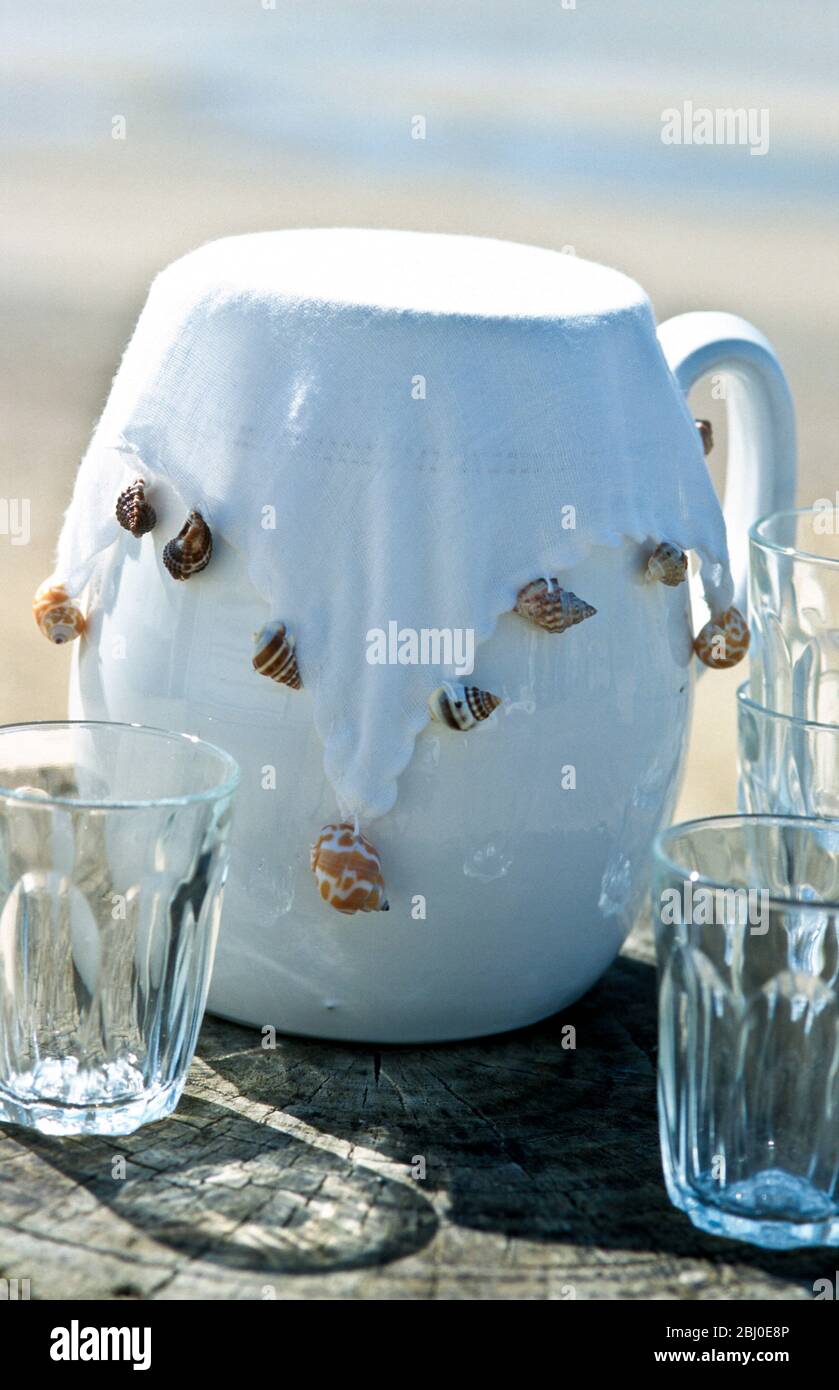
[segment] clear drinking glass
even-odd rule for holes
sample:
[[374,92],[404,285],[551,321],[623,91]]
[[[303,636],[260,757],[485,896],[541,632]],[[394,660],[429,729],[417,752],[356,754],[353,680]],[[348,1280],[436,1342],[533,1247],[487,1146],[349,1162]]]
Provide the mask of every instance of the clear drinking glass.
[[743,684],[737,691],[738,723],[738,804],[741,811],[752,814],[763,813],[799,816],[839,818],[839,725],[817,723],[768,710],[751,699],[748,684]]
[[826,502],[812,508],[776,512],[757,521],[750,531],[750,583],[749,600],[751,697],[758,705],[800,718],[825,724],[839,724],[839,506],[830,507]]
[[238,768],[228,754],[197,738],[129,725],[101,723],[48,723],[0,727],[0,1119],[54,1134],[96,1133],[123,1134],[173,1111],[180,1097],[194,1050],[212,969],[227,862],[227,843]]
[[724,816],[675,826],[659,835],[654,852],[653,911],[659,972],[659,1123],[665,1181],[670,1199],[701,1229],[776,1249],[839,1242],[839,824],[823,820],[774,816]]

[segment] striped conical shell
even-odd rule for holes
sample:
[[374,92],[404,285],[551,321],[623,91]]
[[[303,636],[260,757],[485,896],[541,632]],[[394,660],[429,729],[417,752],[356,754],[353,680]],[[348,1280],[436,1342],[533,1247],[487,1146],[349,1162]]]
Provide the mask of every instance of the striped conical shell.
[[325,825],[312,849],[310,862],[321,899],[337,911],[348,915],[360,911],[386,911],[390,908],[385,897],[380,858],[373,845],[348,822]]
[[301,689],[302,683],[295,655],[295,640],[282,623],[268,622],[256,633],[254,639],[255,653],[253,659],[254,669],[260,674],[294,689]]
[[459,731],[466,731],[473,728],[480,722],[488,718],[501,703],[500,698],[490,692],[484,691],[476,687],[446,684],[435,690],[429,698],[429,706],[432,717]]
[[674,587],[682,583],[687,578],[688,562],[686,554],[677,547],[667,542],[661,542],[652,553],[647,563],[647,575],[650,580],[657,581],[669,587]]
[[706,623],[694,641],[694,649],[701,662],[713,669],[726,669],[738,664],[749,649],[750,635],[747,621],[737,608],[732,607]]
[[40,631],[53,643],[59,645],[76,639],[84,633],[86,626],[86,619],[61,585],[52,585],[48,582],[40,586],[33,600],[33,614]]
[[519,592],[514,611],[540,627],[555,633],[561,632],[595,615],[597,610],[572,592],[562,589],[555,578],[548,580],[541,578],[531,582]]
[[177,536],[167,543],[163,551],[163,563],[172,577],[177,580],[185,580],[204,569],[208,564],[212,554],[212,536],[209,528],[199,512],[194,510],[189,513],[187,519]]
[[695,423],[699,431],[704,453],[707,457],[713,448],[714,443],[712,426],[710,420],[700,419],[696,419]]
[[156,514],[154,509],[145,497],[145,480],[139,477],[119,495],[115,510],[116,518],[121,526],[136,537],[140,537],[152,530],[156,522]]

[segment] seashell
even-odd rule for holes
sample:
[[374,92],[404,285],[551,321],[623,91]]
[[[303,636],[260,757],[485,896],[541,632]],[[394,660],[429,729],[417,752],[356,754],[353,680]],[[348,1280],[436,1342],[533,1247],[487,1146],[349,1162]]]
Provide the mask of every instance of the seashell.
[[338,911],[347,915],[360,911],[388,911],[390,906],[385,899],[380,857],[372,844],[349,822],[325,825],[312,849],[310,863],[322,900]]
[[199,512],[194,510],[189,513],[187,519],[177,536],[167,543],[163,551],[163,562],[172,577],[177,580],[185,580],[204,569],[208,564],[212,554],[212,536],[209,528]]
[[595,615],[597,610],[572,592],[562,589],[555,578],[546,579],[540,578],[526,585],[519,593],[513,610],[535,624],[551,632],[561,632]]
[[686,554],[675,546],[667,542],[663,542],[658,545],[649,558],[647,566],[647,578],[673,588],[683,582],[687,576],[688,562]]
[[713,448],[714,443],[712,426],[710,420],[696,419],[695,423],[700,433],[704,453],[707,457]]
[[115,512],[119,524],[138,538],[151,531],[156,523],[157,517],[154,509],[145,497],[145,480],[139,477],[120,494],[117,500]]
[[727,669],[737,664],[745,655],[749,647],[750,635],[747,621],[738,609],[731,607],[704,625],[694,642],[694,649],[698,657],[705,665],[714,669]]
[[467,731],[489,717],[501,702],[500,698],[493,694],[475,687],[446,684],[435,690],[429,698],[429,707],[433,719],[448,724],[451,728],[461,731]]
[[301,689],[302,683],[295,655],[295,640],[282,623],[270,622],[262,627],[254,636],[255,652],[253,659],[253,667],[258,673],[295,689]]
[[47,582],[36,591],[32,607],[35,620],[41,632],[52,642],[58,645],[74,640],[84,633],[86,626],[86,618],[61,585],[51,585]]

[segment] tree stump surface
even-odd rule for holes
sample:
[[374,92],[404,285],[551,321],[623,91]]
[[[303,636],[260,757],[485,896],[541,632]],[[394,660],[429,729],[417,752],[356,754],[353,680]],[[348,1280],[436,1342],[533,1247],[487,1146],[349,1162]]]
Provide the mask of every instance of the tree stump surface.
[[0,1127],[0,1278],[29,1280],[31,1299],[589,1299],[691,1300],[812,1299],[815,1279],[834,1278],[836,1251],[770,1252],[701,1234],[669,1202],[662,1182],[656,1123],[654,969],[648,934],[634,933],[620,958],[595,990],[569,1011],[519,1033],[452,1045],[377,1048],[280,1037],[271,1051],[258,1032],[207,1017],[184,1097],[175,1115],[124,1138],[51,1139],[13,1126]]

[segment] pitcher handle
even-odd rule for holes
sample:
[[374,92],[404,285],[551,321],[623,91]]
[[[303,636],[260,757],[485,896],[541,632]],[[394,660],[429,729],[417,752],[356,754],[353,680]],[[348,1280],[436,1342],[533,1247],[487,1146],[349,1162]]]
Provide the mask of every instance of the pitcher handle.
[[700,377],[714,370],[724,379],[729,444],[723,509],[725,518],[736,607],[746,613],[748,565],[748,529],[761,515],[794,505],[796,478],[796,440],[794,406],[785,375],[769,342],[756,328],[738,316],[713,310],[683,313],[664,322],[657,332],[666,361],[686,396]]

